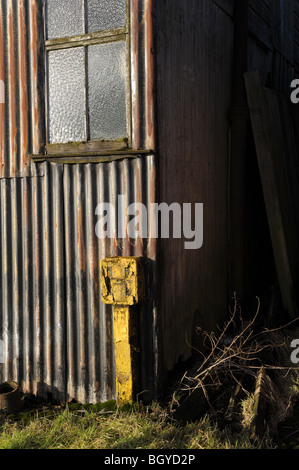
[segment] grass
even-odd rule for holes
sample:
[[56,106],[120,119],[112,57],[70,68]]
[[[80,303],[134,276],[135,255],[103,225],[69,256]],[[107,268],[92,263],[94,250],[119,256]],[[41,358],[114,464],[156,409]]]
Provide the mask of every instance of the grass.
[[206,415],[196,422],[183,425],[173,420],[167,410],[157,403],[153,403],[150,407],[138,404],[126,410],[119,409],[109,410],[103,406],[98,412],[95,408],[79,405],[62,407],[45,407],[41,409],[26,411],[4,417],[0,429],[0,449],[187,449],[241,449],[272,448],[271,439],[266,438],[262,441],[250,440],[249,433],[245,426],[242,432],[234,433],[228,428],[220,429],[218,424],[212,422],[210,417]]
[[[289,334],[277,329],[256,328],[255,321],[260,308],[250,321],[244,322],[235,303],[231,318],[217,336],[213,334],[204,336],[208,344],[206,357],[200,352],[200,359],[175,386],[170,403],[164,405],[154,402],[147,406],[137,402],[132,406],[117,407],[114,401],[92,405],[72,403],[62,406],[54,406],[38,402],[35,397],[24,396],[24,406],[20,412],[10,415],[0,411],[0,449],[171,449],[184,450],[207,449],[258,449],[299,448],[299,369],[289,366]],[[179,409],[187,411],[182,417],[186,421],[189,409],[193,420],[186,423],[179,421]],[[204,412],[197,409],[200,402],[205,404]],[[194,389],[202,394],[193,394]]]

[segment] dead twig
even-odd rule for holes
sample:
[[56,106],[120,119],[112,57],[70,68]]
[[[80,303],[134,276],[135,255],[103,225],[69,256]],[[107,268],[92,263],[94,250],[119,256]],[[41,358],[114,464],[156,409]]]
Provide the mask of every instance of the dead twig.
[[[215,390],[219,391],[227,386],[230,390],[234,387],[248,396],[250,392],[246,381],[251,383],[254,391],[254,385],[260,376],[260,371],[263,371],[262,386],[258,395],[260,403],[268,403],[262,408],[267,410],[272,407],[271,426],[275,427],[273,423],[275,419],[280,420],[290,412],[291,406],[290,396],[285,393],[286,377],[294,372],[294,368],[283,365],[283,359],[288,353],[288,346],[286,338],[282,335],[282,330],[294,322],[289,323],[283,327],[271,329],[266,328],[259,330],[256,326],[257,319],[260,312],[260,299],[257,297],[257,306],[254,316],[248,321],[244,321],[237,297],[234,292],[233,301],[233,308],[229,309],[230,317],[217,336],[214,332],[208,333],[198,329],[202,333],[205,352],[199,351],[202,358],[191,371],[184,374],[173,397],[173,403],[178,403],[175,396],[183,391],[189,396],[195,391],[201,390],[202,394],[210,408],[215,411],[210,395],[215,396]],[[232,397],[228,392],[228,400]],[[260,405],[255,409],[262,409]]]

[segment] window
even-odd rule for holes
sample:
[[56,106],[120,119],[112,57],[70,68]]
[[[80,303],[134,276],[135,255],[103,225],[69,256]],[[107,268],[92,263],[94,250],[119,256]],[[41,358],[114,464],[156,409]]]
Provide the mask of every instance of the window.
[[52,155],[101,154],[102,152],[124,150],[131,147],[130,51],[129,53],[128,0],[45,0],[45,22],[46,78],[47,108],[46,112],[47,128],[47,154]]

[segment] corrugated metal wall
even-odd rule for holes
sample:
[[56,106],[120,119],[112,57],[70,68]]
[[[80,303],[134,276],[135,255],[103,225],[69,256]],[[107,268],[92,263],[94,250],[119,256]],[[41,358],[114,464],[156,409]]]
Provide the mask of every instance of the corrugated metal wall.
[[[134,149],[139,148],[140,140],[153,150],[153,74],[140,73],[152,65],[151,7],[153,2],[156,31],[157,110],[159,147],[159,199],[156,193],[156,157],[152,153],[109,163],[87,164],[31,163],[30,155],[42,154],[45,143],[42,0],[0,0],[0,79],[5,81],[5,104],[0,104],[0,337],[4,340],[6,359],[0,367],[0,380],[17,380],[25,391],[61,399],[75,399],[85,402],[102,401],[115,395],[111,308],[100,303],[99,280],[99,263],[102,258],[113,255],[138,255],[147,258],[148,297],[140,309],[141,328],[142,388],[157,388],[159,362],[161,357],[158,328],[163,342],[163,373],[188,356],[195,326],[211,328],[227,314],[227,268],[229,233],[228,221],[229,163],[229,139],[234,25],[232,18],[232,0],[196,0],[188,2],[161,0],[142,2],[147,8],[137,17],[132,10],[132,28],[138,24],[132,37],[133,82],[140,78],[133,100],[135,104],[133,119]],[[196,252],[183,250],[184,240],[162,240],[159,260],[161,264],[161,301],[158,326],[156,311],[157,240],[98,240],[94,231],[96,222],[95,209],[100,202],[112,202],[115,207],[118,194],[126,194],[128,204],[132,202],[204,203],[204,247]],[[249,67],[259,67],[266,82],[269,73],[285,74],[279,85],[285,88],[291,76],[288,70],[289,56],[281,50],[275,60],[267,43],[273,24],[273,11],[270,0],[250,0],[251,44],[249,52]],[[146,45],[141,58],[135,53],[144,41]],[[140,134],[140,119],[147,138]],[[298,7],[298,0],[291,0],[289,4]],[[283,2],[275,0],[276,10]],[[137,8],[137,0],[131,2]]]
[[[115,396],[111,309],[100,302],[99,264],[103,257],[117,255],[144,256],[147,260],[147,276],[154,293],[155,283],[156,240],[141,240],[100,240],[95,236],[96,206],[103,201],[116,205],[118,194],[125,194],[128,202],[141,202],[145,204],[155,201],[155,158],[151,155],[125,159],[112,163],[67,165],[56,163],[32,163],[29,156],[41,153],[45,144],[42,0],[0,0],[0,77],[5,83],[5,103],[0,105],[0,338],[4,341],[5,363],[0,365],[0,380],[16,380],[24,391],[61,400],[75,399],[85,402],[102,401]],[[141,356],[144,364],[142,386],[153,389],[155,382],[153,377],[156,359],[155,318],[155,300],[149,296],[140,308],[141,322]]]
[[[95,208],[100,202],[111,202],[117,210],[117,194],[126,194],[128,203],[141,202],[146,205],[154,201],[153,182],[155,178],[155,162],[152,156],[138,158],[109,163],[80,165],[40,164],[44,176],[4,179],[0,180],[0,244],[1,248],[0,267],[0,335],[5,345],[5,362],[1,367],[1,380],[16,380],[26,392],[36,393],[45,398],[50,394],[59,399],[75,399],[85,402],[102,401],[115,396],[111,312],[110,306],[105,306],[100,300],[99,265],[103,257],[117,255],[148,257],[148,280],[154,284],[155,241],[141,240],[137,242],[127,239],[99,240],[95,234],[96,217]],[[142,361],[145,366],[142,382],[144,388],[154,388],[153,374],[155,363],[155,310],[154,299],[148,297],[140,309],[141,327],[140,335]]]
[[[155,192],[152,185],[155,179],[155,160],[153,156],[139,158],[110,163],[64,166],[64,208],[65,230],[66,288],[67,358],[68,395],[79,398],[85,401],[99,401],[114,394],[113,372],[111,307],[100,303],[100,285],[99,272],[100,260],[108,256],[144,256],[148,261],[148,275],[152,277],[154,273],[153,268],[155,261],[155,240],[140,239],[134,240],[117,238],[115,226],[115,238],[100,242],[95,235],[95,224],[98,219],[95,215],[95,207],[102,202],[109,202],[117,209],[117,195],[126,195],[127,206],[133,202],[141,202],[146,205],[155,201]],[[153,299],[147,298],[140,310],[140,333],[143,379],[143,388],[152,388],[154,384],[153,376],[154,358],[153,340],[155,335],[153,329],[155,308]],[[149,218],[149,229],[152,223]]]
[[22,385],[23,390],[47,396],[47,387],[58,397],[63,397],[65,392],[65,342],[64,338],[65,322],[64,255],[64,237],[63,214],[60,206],[63,201],[62,166],[43,165],[44,177],[0,179],[1,243],[1,255],[0,264],[1,287],[0,306],[1,336],[4,342],[5,361],[2,367],[1,380],[14,380]]

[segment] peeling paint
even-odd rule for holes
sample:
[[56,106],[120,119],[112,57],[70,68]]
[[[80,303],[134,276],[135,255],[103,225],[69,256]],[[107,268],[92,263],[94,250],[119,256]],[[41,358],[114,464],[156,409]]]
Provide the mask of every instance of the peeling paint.
[[134,390],[138,389],[138,382],[135,378],[139,376],[138,367],[138,361],[134,360],[134,351],[136,354],[136,347],[134,347],[136,332],[136,326],[133,313],[130,307],[141,302],[144,296],[144,280],[142,259],[137,257],[114,257],[101,260],[101,270],[102,302],[113,304],[113,322],[114,348],[116,379],[116,394],[118,403],[128,402],[132,402],[134,398]]

